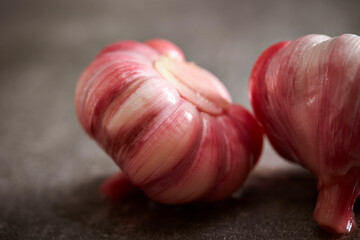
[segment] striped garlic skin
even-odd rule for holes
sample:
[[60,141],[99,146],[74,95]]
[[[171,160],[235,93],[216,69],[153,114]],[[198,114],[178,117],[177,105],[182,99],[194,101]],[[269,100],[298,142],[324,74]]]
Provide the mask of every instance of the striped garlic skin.
[[75,102],[78,119],[83,128],[111,157],[120,168],[121,172],[106,182],[103,187],[104,195],[125,195],[134,186],[144,191],[148,197],[157,202],[169,204],[180,204],[195,201],[213,201],[226,198],[242,185],[250,171],[259,158],[262,147],[262,130],[250,113],[240,106],[231,103],[231,99],[226,89],[215,76],[191,63],[187,63],[181,50],[171,42],[159,38],[142,43],[134,41],[124,41],[115,43],[105,48],[86,69],[80,78],[76,89]]
[[314,218],[322,228],[335,233],[347,233],[356,228],[352,207],[360,192],[360,36],[346,34],[333,38],[323,35],[308,35],[292,41],[281,42],[270,47],[261,55],[254,66],[250,80],[250,98],[256,117],[263,126],[268,137],[274,147],[284,158],[301,164],[316,175],[318,184],[319,194],[314,214]]

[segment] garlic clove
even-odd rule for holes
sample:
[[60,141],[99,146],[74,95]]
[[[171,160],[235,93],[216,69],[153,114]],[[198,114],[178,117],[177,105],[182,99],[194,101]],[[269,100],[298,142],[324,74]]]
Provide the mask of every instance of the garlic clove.
[[120,52],[125,53],[123,52],[135,54],[133,53],[135,53],[140,55],[151,61],[153,61],[159,57],[159,53],[153,48],[144,44],[138,42],[136,41],[128,40],[126,41],[122,41],[111,44],[103,49],[97,56],[97,58],[104,56],[102,55],[112,54]]
[[241,143],[247,150],[250,157],[250,166],[251,168],[255,166],[260,156],[262,150],[263,144],[263,137],[262,139],[263,130],[264,129],[260,128],[255,118],[244,108],[236,104],[232,104],[228,111],[228,115],[233,121],[236,126],[239,130],[239,138]]
[[[117,155],[123,155],[125,148],[119,146],[124,145],[128,145],[141,136],[152,129],[156,129],[160,123],[166,120],[172,112],[174,112],[181,102],[181,99],[176,90],[167,84],[163,80],[156,78],[152,78],[137,81],[137,83],[127,89],[111,101],[102,119],[100,130],[102,134],[97,136],[98,141],[102,142],[102,145],[107,146],[106,151],[117,160]],[[105,142],[109,139],[116,139],[116,141],[111,143]],[[119,160],[117,164],[122,164]]]
[[169,57],[170,58],[175,59],[179,61],[184,61],[185,59],[184,53],[181,50],[181,49],[174,44],[167,40],[163,39],[153,39],[151,40],[145,41],[144,43],[149,46],[153,49],[157,51],[160,55]]
[[[202,134],[196,147],[184,157],[176,167],[172,170],[171,174],[166,175],[162,178],[156,180],[144,188],[144,190],[149,197],[163,203],[179,204],[193,201],[205,194],[216,184],[220,163],[218,160],[220,157],[220,147],[219,149],[220,140],[219,135],[220,133],[217,128],[216,121],[209,115],[205,113],[201,113],[202,125]],[[177,199],[177,201],[173,203],[173,199]]]
[[198,107],[202,111],[213,114],[221,114],[229,105],[231,99],[225,88],[214,75],[192,63],[181,61],[167,57],[160,57],[154,64],[155,69],[179,91],[180,95]]
[[[229,115],[221,116],[217,117],[217,126],[218,130],[221,134],[220,149],[223,161],[221,161],[217,181],[219,184],[215,185],[214,187],[204,199],[208,201],[214,201],[222,199],[234,192],[241,186],[246,179],[249,172],[255,165],[262,149],[262,131],[248,111],[237,105],[231,105],[229,111]],[[250,122],[252,123],[242,125],[245,122]],[[248,159],[248,161],[242,161],[242,159]]]
[[[83,109],[83,125],[85,129],[90,135],[94,135],[94,130],[98,128],[95,124],[97,123],[96,119],[102,116],[102,112],[105,108],[102,106],[107,106],[112,100],[116,95],[121,94],[124,90],[128,88],[133,89],[132,85],[138,85],[147,78],[146,77],[137,75],[137,72],[131,72],[132,69],[127,68],[127,64],[117,64],[117,66],[112,65],[105,69],[97,75],[97,79],[91,83],[82,102],[82,104],[79,108]],[[124,69],[131,73],[124,76],[119,76]],[[136,65],[132,65],[137,69],[136,71],[142,67],[141,65]],[[117,78],[124,79],[124,81],[118,81]]]
[[178,106],[181,100],[177,92],[161,79],[155,78],[148,79],[140,80],[139,79],[138,84],[134,84],[123,92],[115,99],[111,103],[106,111],[102,125],[105,130],[106,128],[106,134],[110,137],[116,137],[116,136],[121,128],[126,129],[131,129],[136,126],[139,122],[143,123],[144,116],[148,117],[149,115],[153,116],[171,104],[171,106]]
[[[78,118],[87,133],[91,135],[90,131],[90,123],[96,112],[103,109],[104,105],[111,101],[115,94],[119,94],[119,91],[129,86],[133,83],[146,77],[152,77],[158,74],[154,71],[150,72],[148,67],[127,54],[117,54],[114,56],[106,56],[98,59],[85,70],[78,83],[75,98],[77,112],[82,112],[82,114],[78,114]],[[148,75],[143,74],[139,75],[140,72],[149,73]]]
[[199,115],[194,106],[186,102],[182,102],[178,108],[156,129],[148,133],[135,144],[134,149],[127,154],[128,161],[124,165],[124,170],[135,185],[142,185],[165,174],[168,174],[193,147],[198,139],[200,128],[200,122]]

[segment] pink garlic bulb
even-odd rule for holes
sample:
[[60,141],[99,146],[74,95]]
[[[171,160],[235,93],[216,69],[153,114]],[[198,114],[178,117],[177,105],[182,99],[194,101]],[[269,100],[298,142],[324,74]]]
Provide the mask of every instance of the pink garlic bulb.
[[213,201],[222,199],[230,195],[241,186],[259,158],[262,147],[262,130],[250,113],[242,107],[231,103],[231,99],[226,89],[214,75],[192,63],[186,62],[182,51],[172,43],[166,40],[156,39],[142,43],[134,41],[124,41],[115,43],[102,50],[81,76],[77,86],[75,100],[78,119],[83,128],[112,158],[122,171],[105,182],[102,188],[103,193],[110,197],[120,197],[136,188],[143,190],[149,198],[160,203],[179,204],[195,201]]
[[298,162],[316,175],[317,179],[319,194],[313,217],[323,229],[337,233],[346,233],[356,228],[353,210],[354,203],[360,192],[360,36],[346,34],[333,38],[323,35],[308,35],[292,41],[281,42],[270,47],[260,56],[253,68],[250,80],[250,98],[256,117],[263,126],[270,141],[279,154],[290,161]]

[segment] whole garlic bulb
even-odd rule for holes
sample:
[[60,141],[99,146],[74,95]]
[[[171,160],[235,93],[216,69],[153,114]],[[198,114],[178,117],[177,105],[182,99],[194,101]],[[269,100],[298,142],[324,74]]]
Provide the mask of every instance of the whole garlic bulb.
[[214,75],[192,63],[186,62],[182,51],[168,40],[156,39],[142,43],[134,41],[124,41],[115,43],[105,48],[86,69],[80,78],[76,90],[75,102],[78,119],[84,130],[111,156],[122,172],[107,181],[102,188],[106,196],[126,194],[134,186],[144,191],[148,197],[160,203],[179,204],[195,201],[213,201],[225,198],[230,195],[243,184],[249,172],[254,166],[260,155],[262,147],[262,130],[250,113],[240,106],[231,103],[231,99],[226,89]]
[[250,98],[256,117],[263,126],[270,141],[279,154],[289,160],[300,163],[314,173],[317,178],[319,194],[313,217],[321,227],[331,232],[342,233],[350,232],[355,226],[353,207],[354,203],[360,192],[360,36],[345,34],[334,38],[323,35],[308,35],[292,41],[281,42],[270,47],[261,55],[254,66],[250,79]]

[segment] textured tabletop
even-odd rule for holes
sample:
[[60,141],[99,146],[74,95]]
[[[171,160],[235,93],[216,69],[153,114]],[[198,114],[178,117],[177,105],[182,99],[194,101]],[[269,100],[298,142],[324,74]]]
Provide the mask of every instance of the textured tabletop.
[[[0,239],[156,239],[312,239],[333,237],[318,228],[312,217],[317,195],[315,179],[305,170],[298,166],[285,162],[266,144],[260,162],[242,189],[232,198],[216,204],[197,204],[182,206],[167,206],[154,203],[140,193],[115,203],[104,200],[99,191],[99,187],[104,179],[117,171],[115,164],[84,133],[77,122],[73,101],[75,84],[80,74],[102,47],[117,40],[133,39],[141,41],[153,38],[166,38],[178,44],[186,54],[187,58],[208,69],[220,78],[229,89],[234,101],[250,109],[247,92],[249,72],[258,55],[268,46],[278,41],[292,39],[311,33],[320,33],[335,36],[344,33],[360,34],[360,1],[199,1],[169,0],[87,1],[55,0],[19,1],[3,0],[0,6]],[[360,225],[360,205],[355,204],[355,214]],[[347,237],[342,239],[360,238],[360,231]]]

